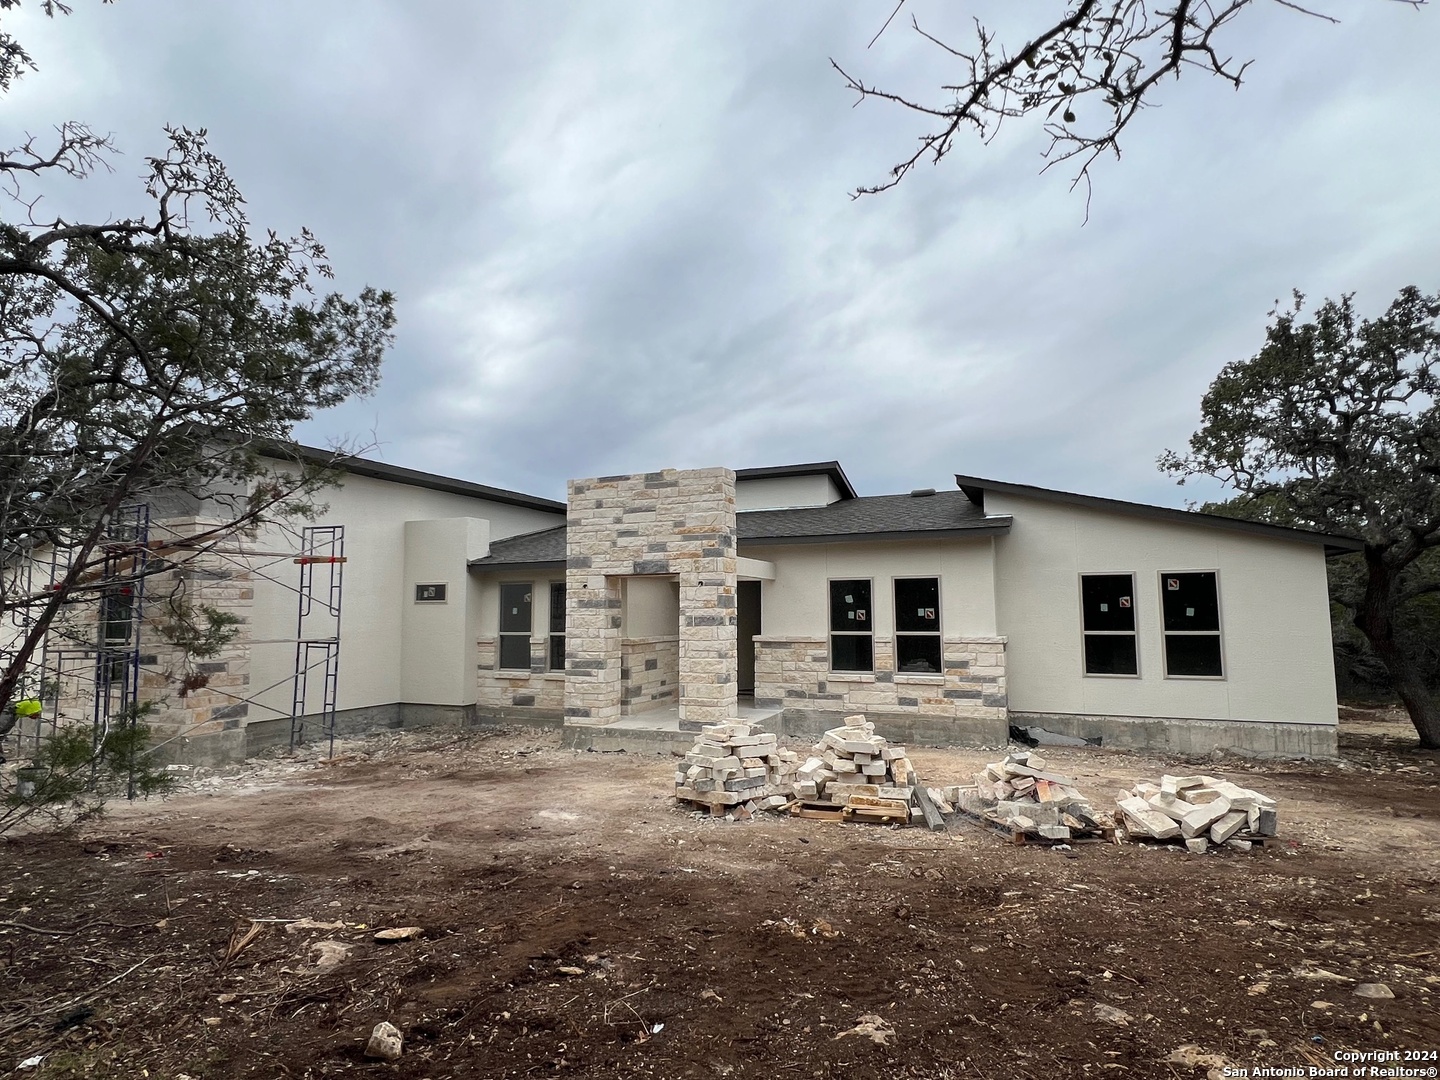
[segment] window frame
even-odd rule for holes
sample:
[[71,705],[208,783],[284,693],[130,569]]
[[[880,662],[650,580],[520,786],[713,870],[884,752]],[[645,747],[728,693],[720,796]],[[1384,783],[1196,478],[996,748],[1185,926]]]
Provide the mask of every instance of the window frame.
[[[132,585],[114,587],[102,593],[98,622],[99,630],[97,636],[100,648],[107,651],[129,649],[135,640],[136,606],[136,596]],[[116,627],[123,627],[123,634],[111,633]]]
[[[535,605],[534,601],[535,583],[522,581],[504,581],[498,583],[498,592],[495,670],[502,672],[524,672],[530,675],[533,664],[531,653],[531,643],[534,631],[534,621]],[[500,628],[504,625],[505,590],[507,586],[519,586],[527,589],[530,596],[530,628],[525,631],[505,631]],[[524,638],[526,649],[526,663],[525,668],[505,667],[503,662],[504,640],[508,638]]]
[[[1229,669],[1225,648],[1224,613],[1221,595],[1221,574],[1218,568],[1198,568],[1163,570],[1157,572],[1157,601],[1161,642],[1161,660],[1163,677],[1169,680],[1186,681],[1219,682],[1227,681]],[[1169,631],[1165,629],[1165,589],[1164,578],[1168,575],[1174,576],[1183,574],[1214,574],[1215,598],[1217,629],[1213,631]],[[1193,637],[1215,637],[1218,641],[1221,671],[1220,675],[1174,675],[1169,672],[1168,653],[1168,639],[1171,635]]]
[[[547,673],[564,672],[566,668],[565,648],[566,636],[566,614],[564,600],[567,582],[563,580],[549,582],[549,632],[547,638]],[[561,608],[559,614],[560,629],[557,635],[555,627],[556,618],[555,601],[557,590],[561,600]],[[557,640],[559,644],[558,665],[557,667],[556,646]]]
[[[944,627],[942,581],[942,575],[938,574],[906,575],[891,578],[892,624],[891,642],[894,674],[898,676],[927,678],[944,677],[945,671],[944,643],[943,632]],[[934,581],[936,589],[936,617],[937,629],[933,631],[900,631],[899,626],[899,608],[896,586],[901,581]],[[931,672],[902,671],[899,660],[899,639],[903,637],[935,637],[939,645],[939,668]]]
[[[874,640],[876,635],[874,628],[874,607],[875,595],[874,578],[847,577],[827,578],[826,593],[827,604],[826,609],[826,649],[828,670],[830,674],[845,675],[873,675],[875,670]],[[865,582],[869,587],[870,597],[867,621],[871,629],[864,631],[837,631],[833,629],[833,585],[839,582]],[[870,641],[870,666],[866,669],[838,669],[834,667],[835,655],[833,640],[835,636],[858,637],[868,637]]]
[[[1139,577],[1135,571],[1082,571],[1077,574],[1078,615],[1081,648],[1079,654],[1082,677],[1087,678],[1140,680],[1143,673],[1142,655],[1139,645],[1139,610],[1137,586]],[[1127,576],[1131,579],[1131,593],[1134,628],[1129,631],[1091,631],[1086,629],[1084,603],[1084,579],[1088,577],[1112,577]],[[1136,670],[1134,674],[1114,673],[1093,673],[1087,670],[1085,643],[1087,635],[1100,636],[1129,636],[1134,639],[1136,664]]]

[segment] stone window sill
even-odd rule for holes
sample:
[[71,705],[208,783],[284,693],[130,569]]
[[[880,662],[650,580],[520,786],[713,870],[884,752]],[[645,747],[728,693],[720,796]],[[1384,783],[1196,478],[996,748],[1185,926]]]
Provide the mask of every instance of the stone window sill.
[[918,684],[943,686],[945,682],[944,674],[918,674],[908,673],[904,674],[896,673],[892,680],[898,684]]
[[829,672],[826,676],[826,681],[841,682],[874,683],[875,679],[874,673],[838,672]]

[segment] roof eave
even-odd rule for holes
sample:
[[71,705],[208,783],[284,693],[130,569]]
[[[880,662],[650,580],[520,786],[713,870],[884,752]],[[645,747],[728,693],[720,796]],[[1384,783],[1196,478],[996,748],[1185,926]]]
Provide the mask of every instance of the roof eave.
[[990,491],[1100,510],[1148,519],[1220,529],[1273,539],[1324,545],[1326,557],[1363,550],[1363,542],[1350,537],[1190,511],[991,480],[956,474],[957,487],[974,503],[983,509],[985,491]]
[[762,537],[737,537],[737,546],[771,546],[801,544],[849,543],[873,541],[907,541],[942,539],[952,539],[1003,534],[1010,530],[1011,522],[1008,516],[1004,521],[978,526],[951,529],[901,530],[878,532],[815,534],[798,536]]
[[471,561],[467,564],[469,569],[483,571],[527,572],[531,571],[565,569],[566,565],[566,560],[547,560],[523,562],[489,562],[488,557]]
[[565,514],[567,508],[565,503],[530,495],[353,456],[339,454],[319,448],[294,443],[294,448],[276,445],[265,448],[264,455],[280,461],[297,459],[319,465],[332,467],[355,475],[460,495],[508,505],[560,514]]

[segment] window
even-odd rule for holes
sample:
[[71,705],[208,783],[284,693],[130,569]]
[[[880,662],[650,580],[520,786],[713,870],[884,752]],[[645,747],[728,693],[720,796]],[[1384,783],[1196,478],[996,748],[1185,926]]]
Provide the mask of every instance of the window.
[[499,668],[513,670],[530,670],[530,637],[532,625],[532,585],[528,583],[502,583],[500,587],[499,654]]
[[1138,676],[1138,658],[1134,598],[1134,579],[1132,574],[1081,574],[1081,590],[1085,675]]
[[565,582],[552,582],[550,586],[549,665],[551,671],[563,671],[565,667]]
[[131,587],[123,586],[103,594],[100,617],[101,646],[111,648],[130,644],[134,628],[134,595]]
[[869,580],[843,580],[830,582],[830,654],[831,670],[839,672],[873,672],[873,641],[871,595],[872,585]]
[[1199,572],[1167,572],[1160,575],[1166,677],[1223,677],[1217,573],[1212,571]]
[[943,673],[938,578],[917,578],[913,579],[894,579],[895,617],[895,660],[897,673],[929,673],[938,674]]

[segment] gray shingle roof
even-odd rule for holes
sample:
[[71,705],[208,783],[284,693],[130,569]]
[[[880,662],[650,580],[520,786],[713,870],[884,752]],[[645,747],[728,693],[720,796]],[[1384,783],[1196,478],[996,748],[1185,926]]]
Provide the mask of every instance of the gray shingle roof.
[[519,535],[491,542],[489,556],[470,562],[469,566],[481,568],[506,566],[511,567],[552,564],[563,566],[566,558],[566,527],[562,525],[539,531]]
[[749,511],[737,515],[738,540],[742,543],[814,542],[819,539],[897,539],[913,536],[919,538],[966,533],[1007,531],[1012,521],[1008,516],[987,516],[959,491],[943,491],[921,497],[907,494],[866,497],[840,501],[823,507]]
[[[1007,531],[1011,523],[1010,516],[987,516],[959,491],[943,491],[928,496],[894,495],[847,499],[821,507],[751,511],[737,513],[737,539],[741,545],[759,545],[888,539],[933,538]],[[489,555],[470,564],[478,569],[563,565],[566,557],[565,530],[563,526],[492,542]]]

